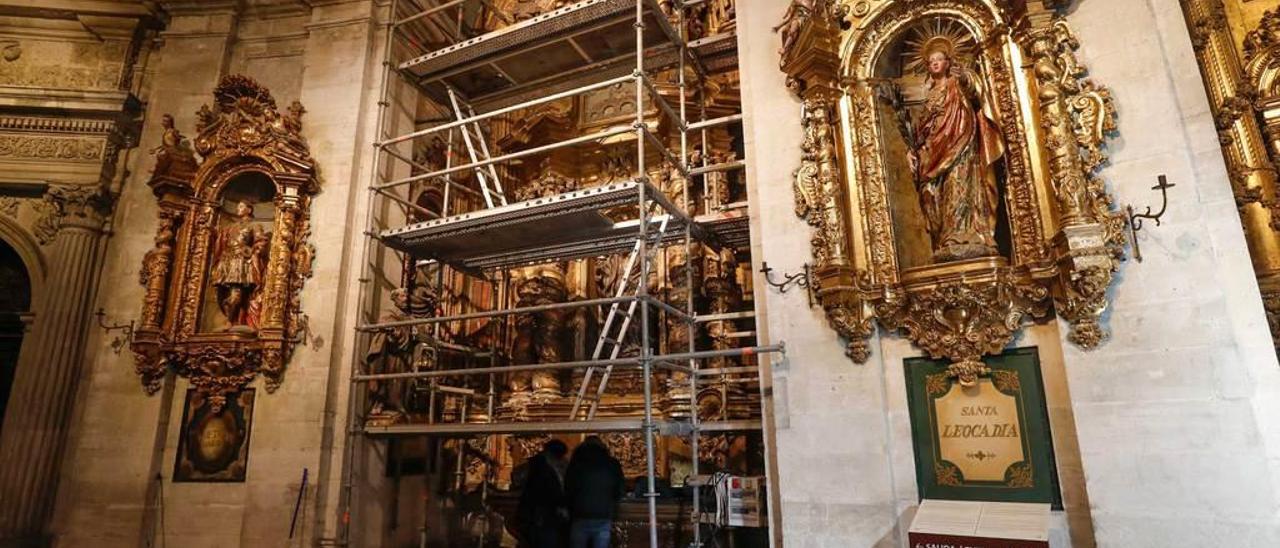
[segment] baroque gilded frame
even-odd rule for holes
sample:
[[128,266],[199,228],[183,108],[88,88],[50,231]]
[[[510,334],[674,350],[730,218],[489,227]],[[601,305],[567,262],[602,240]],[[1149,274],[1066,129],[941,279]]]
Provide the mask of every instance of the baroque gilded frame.
[[[1082,79],[1085,71],[1073,55],[1079,44],[1064,21],[1054,16],[1055,3],[996,0],[922,0],[913,2],[794,0],[780,27],[784,34],[781,67],[804,107],[801,164],[795,175],[796,213],[812,226],[815,286],[830,323],[847,342],[847,355],[861,364],[871,356],[868,341],[877,324],[900,331],[934,358],[952,360],[952,373],[969,383],[985,371],[981,356],[998,354],[1012,341],[1026,318],[1046,316],[1051,305],[1071,326],[1070,340],[1089,349],[1106,338],[1100,320],[1124,244],[1123,222],[1096,173],[1105,160],[1101,147],[1114,128],[1114,110],[1108,90]],[[959,23],[973,34],[986,64],[1007,148],[1005,199],[1012,241],[1012,256],[906,268],[899,264],[891,216],[883,138],[872,71],[881,52],[912,24],[939,15]]]
[[[268,90],[250,78],[230,74],[214,89],[215,107],[204,106],[199,112],[194,150],[204,158],[195,169],[196,161],[176,130],[168,129],[176,137],[162,147],[168,159],[159,162],[149,183],[158,198],[160,212],[155,248],[144,257],[140,281],[146,289],[141,322],[132,344],[137,370],[146,391],[154,394],[169,369],[189,379],[194,388],[220,409],[227,394],[244,390],[260,373],[265,377],[268,393],[278,388],[294,345],[304,337],[308,323],[300,308],[300,290],[311,273],[314,250],[310,242],[310,201],[318,189],[315,165],[301,131],[302,104],[295,102],[282,114]],[[258,173],[274,185],[272,233],[263,285],[261,321],[256,331],[203,331],[199,325],[208,282],[222,193],[229,182],[246,173]]]

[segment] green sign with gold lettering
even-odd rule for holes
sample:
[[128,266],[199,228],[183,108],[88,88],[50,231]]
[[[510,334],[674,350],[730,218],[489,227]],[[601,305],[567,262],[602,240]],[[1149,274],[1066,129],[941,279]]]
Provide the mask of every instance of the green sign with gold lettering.
[[947,372],[949,361],[920,358],[906,360],[905,365],[920,498],[982,501],[1051,503],[1056,509],[1062,506],[1053,454],[1052,440],[1036,348],[1021,348],[983,359],[990,371],[971,386],[965,386]]

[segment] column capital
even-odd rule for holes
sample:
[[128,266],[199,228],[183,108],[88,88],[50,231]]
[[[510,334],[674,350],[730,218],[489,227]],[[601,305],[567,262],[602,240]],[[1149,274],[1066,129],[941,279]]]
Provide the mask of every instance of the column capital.
[[97,185],[52,184],[46,191],[43,197],[45,205],[44,214],[38,223],[48,228],[51,237],[64,228],[79,228],[94,231],[100,230],[105,220],[114,206],[115,198],[105,187]]

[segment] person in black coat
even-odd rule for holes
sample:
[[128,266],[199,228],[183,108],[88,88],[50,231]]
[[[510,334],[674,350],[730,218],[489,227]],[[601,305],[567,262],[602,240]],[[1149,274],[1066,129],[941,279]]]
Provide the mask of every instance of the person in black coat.
[[575,450],[567,470],[565,480],[566,497],[571,518],[570,535],[570,548],[607,548],[610,544],[612,522],[616,514],[617,504],[625,492],[625,480],[620,463],[610,455],[609,450],[597,436],[589,436]]
[[567,537],[568,514],[565,504],[565,458],[568,452],[566,444],[558,439],[552,439],[544,444],[542,451],[529,459],[524,487],[521,493],[517,512],[519,519],[522,541],[521,546],[532,548],[562,548]]

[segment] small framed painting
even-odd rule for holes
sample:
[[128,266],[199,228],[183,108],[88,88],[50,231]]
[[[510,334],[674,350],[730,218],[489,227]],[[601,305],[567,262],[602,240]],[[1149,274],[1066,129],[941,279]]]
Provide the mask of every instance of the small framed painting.
[[248,460],[252,413],[255,395],[255,388],[225,394],[225,398],[209,398],[190,388],[186,395],[173,477],[174,482],[245,482]]

